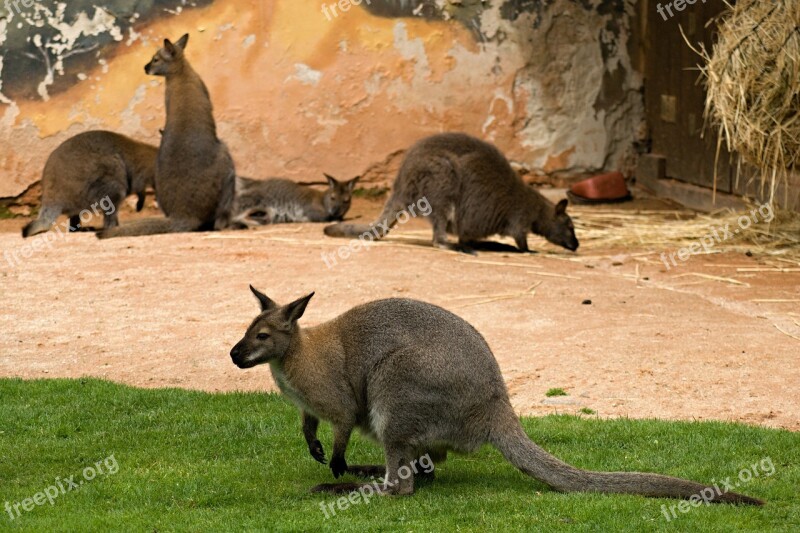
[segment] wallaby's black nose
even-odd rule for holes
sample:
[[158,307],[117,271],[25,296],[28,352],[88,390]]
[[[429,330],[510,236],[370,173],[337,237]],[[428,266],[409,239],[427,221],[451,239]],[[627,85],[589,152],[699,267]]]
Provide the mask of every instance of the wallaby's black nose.
[[232,359],[235,359],[239,357],[240,351],[238,344],[235,346],[234,346],[230,352],[230,357],[231,355]]

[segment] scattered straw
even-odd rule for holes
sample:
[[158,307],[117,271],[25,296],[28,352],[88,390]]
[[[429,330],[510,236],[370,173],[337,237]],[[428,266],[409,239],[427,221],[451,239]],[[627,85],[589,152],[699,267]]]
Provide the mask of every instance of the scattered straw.
[[687,273],[674,276],[674,278],[697,277],[714,281],[723,282],[736,285],[742,286],[749,287],[750,285],[735,279],[717,276],[710,275],[701,273]]
[[796,340],[800,341],[800,337],[798,337],[786,331],[776,324],[773,324],[775,328],[785,335],[790,337]]
[[[711,237],[716,233],[722,239],[724,232],[722,228],[728,227],[732,235],[721,241],[715,239],[714,244],[709,248],[710,253],[735,252],[743,254],[747,252],[757,257],[800,265],[800,213],[774,209],[774,219],[770,222],[762,221],[761,215],[756,211],[757,222],[753,224],[750,211],[742,212],[723,210],[708,214],[685,211],[662,210],[630,211],[622,219],[617,212],[598,206],[589,207],[577,206],[570,209],[576,228],[576,233],[581,243],[581,256],[584,260],[590,257],[596,259],[608,256],[598,256],[585,253],[597,249],[642,249],[649,249],[653,251],[637,255],[668,254],[700,243],[701,239]],[[740,228],[740,217],[748,216],[751,223],[745,230]],[[708,255],[701,247],[701,254]],[[769,265],[774,268],[779,265]]]
[[[535,289],[543,283],[540,281],[531,286],[523,292],[519,293],[504,294],[495,296],[490,298],[453,307],[455,309],[464,308],[473,306],[486,304],[504,300],[517,298],[527,296],[535,296]],[[469,298],[469,296],[464,297],[458,297],[456,299]],[[475,297],[480,297],[483,295],[472,296]]]

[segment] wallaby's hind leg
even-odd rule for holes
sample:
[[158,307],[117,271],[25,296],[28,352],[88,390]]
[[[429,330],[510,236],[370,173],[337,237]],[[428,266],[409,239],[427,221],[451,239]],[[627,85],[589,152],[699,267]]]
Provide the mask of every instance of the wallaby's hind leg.
[[79,215],[74,215],[69,218],[69,232],[77,232],[82,231],[82,227],[81,220]]
[[[222,230],[231,226],[231,221],[233,214],[233,207],[235,198],[236,178],[235,173],[233,170],[230,175],[223,180],[222,188],[217,206],[213,228],[215,230]],[[231,168],[233,168],[233,163],[231,162]]]
[[104,230],[116,227],[119,225],[118,218],[118,213],[115,208],[115,211],[109,214],[108,213],[104,214],[104,219],[103,228]]
[[427,218],[429,218],[433,226],[433,246],[441,249],[474,255],[476,254],[473,249],[466,245],[461,243],[455,244],[449,242],[447,236],[447,219],[437,214],[433,214]]
[[388,494],[399,495],[409,495],[414,493],[414,476],[411,461],[415,459],[414,455],[407,446],[388,444],[385,446],[386,462],[386,477],[384,480],[383,492]]
[[22,231],[22,236],[25,238],[33,236],[47,231],[50,229],[62,212],[61,206],[43,205],[37,218],[26,225]]

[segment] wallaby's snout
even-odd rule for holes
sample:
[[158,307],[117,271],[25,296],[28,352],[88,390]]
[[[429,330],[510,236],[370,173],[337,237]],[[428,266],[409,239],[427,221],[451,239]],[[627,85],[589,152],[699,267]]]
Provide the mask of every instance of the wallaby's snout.
[[173,43],[168,39],[164,39],[164,46],[155,53],[150,62],[145,65],[144,69],[146,74],[158,76],[166,76],[176,69],[178,61],[182,56],[185,48],[188,42],[189,35],[185,34],[177,41]]
[[569,215],[567,215],[566,210],[568,204],[568,200],[561,200],[555,207],[554,217],[551,223],[549,231],[547,231],[545,237],[552,243],[563,247],[571,251],[576,251],[579,246],[579,242],[575,234],[575,230],[573,222]]
[[246,334],[231,350],[230,355],[234,364],[241,369],[245,369],[280,359],[286,354],[297,329],[297,322],[302,316],[308,303],[315,293],[312,293],[285,306],[281,306],[259,291],[251,285],[250,289],[259,301],[261,308],[261,312],[248,328]]
[[350,207],[352,199],[352,193],[360,177],[358,176],[349,181],[341,182],[329,174],[324,174],[329,184],[329,188],[323,199],[323,203],[330,220],[342,220]]

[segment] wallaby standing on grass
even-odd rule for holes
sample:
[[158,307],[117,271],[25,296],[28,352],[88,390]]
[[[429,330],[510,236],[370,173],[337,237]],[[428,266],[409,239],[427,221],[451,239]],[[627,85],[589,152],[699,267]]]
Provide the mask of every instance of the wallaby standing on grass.
[[70,231],[77,231],[81,224],[79,213],[107,196],[115,209],[105,213],[103,227],[107,229],[118,226],[118,209],[123,200],[130,194],[138,195],[137,212],[143,208],[146,188],[154,185],[155,164],[158,148],[109,131],[86,131],[62,142],[49,156],[44,168],[41,182],[42,188],[42,204],[37,219],[30,222],[21,232],[24,238],[48,231],[62,213],[66,213],[70,218]]
[[233,212],[233,224],[249,227],[286,222],[327,222],[342,219],[350,207],[353,190],[360,176],[344,182],[340,182],[328,174],[324,174],[328,183],[328,189],[323,192],[296,183],[286,179],[274,178],[263,180],[258,180],[242,177],[237,177],[237,189]]
[[[440,248],[468,253],[472,253],[474,245],[489,236],[497,234],[513,237],[520,252],[528,252],[527,234],[531,232],[543,236],[551,242],[573,251],[579,248],[572,221],[566,213],[567,200],[554,205],[535,190],[525,184],[512,168],[503,154],[493,145],[462,133],[445,133],[428,137],[416,143],[407,153],[393,185],[392,191],[381,215],[371,225],[357,224],[336,224],[324,228],[325,235],[336,237],[355,237],[367,233],[375,233],[372,227],[381,228],[381,238],[396,224],[398,215],[411,203],[425,196],[433,209],[428,217],[433,227],[433,244]],[[458,236],[458,244],[448,243],[447,232]]]
[[206,86],[185,57],[184,52],[189,37],[187,33],[174,44],[167,39],[144,69],[147,74],[166,77],[166,122],[159,149],[156,169],[155,184],[157,201],[167,218],[142,220],[99,233],[99,238],[145,235],[202,230],[223,229],[229,225],[235,190],[235,173],[234,164],[226,146],[217,136],[212,106]]
[[[687,498],[709,494],[708,501],[761,505],[760,500],[732,492],[720,494],[711,487],[679,478],[647,473],[585,471],[566,464],[532,442],[523,429],[511,405],[498,364],[483,337],[468,322],[437,306],[409,299],[386,299],[360,305],[332,320],[311,328],[300,328],[297,323],[314,293],[282,307],[251,286],[263,309],[231,352],[232,361],[242,369],[269,362],[273,376],[280,389],[303,413],[303,432],[311,454],[317,461],[324,463],[324,451],[316,436],[319,419],[332,422],[334,441],[330,467],[336,479],[346,472],[359,475],[385,474],[382,492],[407,495],[414,492],[414,478],[398,471],[414,469],[413,462],[426,455],[435,462],[445,460],[448,451],[473,452],[486,443],[495,446],[516,468],[562,492],[574,491],[641,494],[646,496]],[[384,446],[386,465],[348,466],[344,457],[352,430],[358,428]],[[313,491],[348,492],[365,486],[357,483],[317,485]]]

